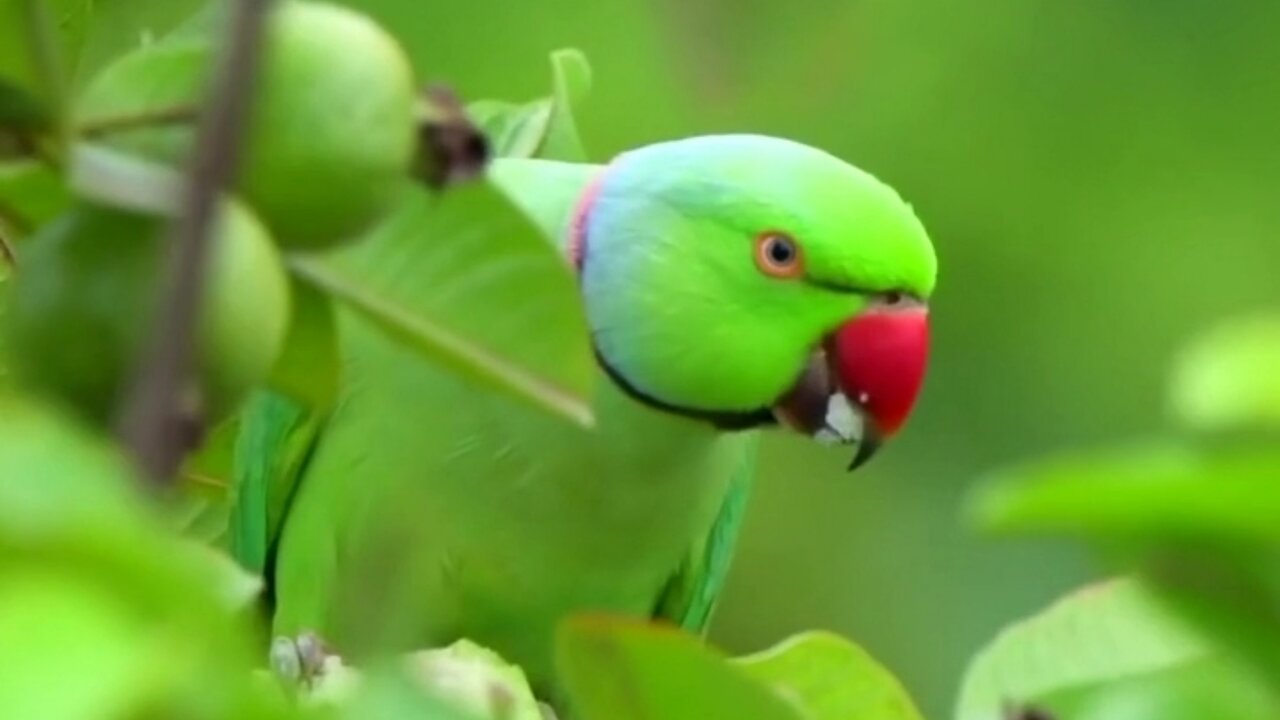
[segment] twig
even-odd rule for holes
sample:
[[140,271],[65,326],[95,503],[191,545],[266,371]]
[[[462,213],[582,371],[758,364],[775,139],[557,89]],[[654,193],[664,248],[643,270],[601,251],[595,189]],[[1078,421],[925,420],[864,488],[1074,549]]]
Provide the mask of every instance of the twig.
[[199,107],[192,105],[181,105],[138,112],[111,115],[84,121],[75,129],[76,133],[89,138],[99,137],[107,134],[141,128],[182,124],[196,121],[199,117]]
[[183,210],[169,228],[170,263],[151,342],[120,420],[123,439],[146,476],[156,484],[165,484],[173,480],[183,457],[192,444],[191,423],[201,421],[198,400],[191,402],[192,374],[196,322],[205,279],[203,271],[210,241],[211,222],[218,206],[222,189],[232,181],[241,150],[244,121],[256,82],[266,20],[271,0],[233,0],[233,18],[221,49],[219,70],[197,129],[195,147],[183,196]]
[[55,138],[37,128],[0,128],[0,161],[15,159],[31,159],[39,162],[56,171],[60,171],[63,166],[62,153]]
[[[59,118],[66,116],[63,112],[67,98],[66,76],[67,70],[63,63],[56,36],[57,32],[47,3],[36,0],[28,0],[25,4],[28,38],[31,45],[31,56],[36,72],[43,87],[52,89],[53,97],[45,97],[53,106],[50,117]],[[58,127],[59,135],[63,128]]]
[[15,247],[17,238],[29,235],[32,231],[32,223],[11,207],[5,201],[0,200],[0,261],[7,266],[6,276],[12,276],[17,272],[18,264],[18,259]]
[[5,218],[0,215],[0,262],[8,266],[10,275],[17,269],[17,259],[12,242],[10,239],[10,228],[9,224],[5,222]]

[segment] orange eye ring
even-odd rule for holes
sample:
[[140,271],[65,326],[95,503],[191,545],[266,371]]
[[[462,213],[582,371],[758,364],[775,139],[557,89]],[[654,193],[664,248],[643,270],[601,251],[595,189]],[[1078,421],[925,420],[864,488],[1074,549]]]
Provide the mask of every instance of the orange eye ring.
[[769,230],[757,236],[754,249],[754,258],[759,269],[768,276],[779,278],[798,278],[804,271],[803,257],[799,244],[792,238],[784,233]]

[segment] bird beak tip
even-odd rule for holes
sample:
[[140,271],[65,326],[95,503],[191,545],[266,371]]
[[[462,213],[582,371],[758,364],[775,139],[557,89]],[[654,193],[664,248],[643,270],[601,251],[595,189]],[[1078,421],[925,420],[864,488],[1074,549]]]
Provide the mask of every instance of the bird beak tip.
[[859,443],[854,457],[848,467],[848,471],[852,472],[863,466],[875,456],[881,445],[880,439],[873,434],[867,434]]

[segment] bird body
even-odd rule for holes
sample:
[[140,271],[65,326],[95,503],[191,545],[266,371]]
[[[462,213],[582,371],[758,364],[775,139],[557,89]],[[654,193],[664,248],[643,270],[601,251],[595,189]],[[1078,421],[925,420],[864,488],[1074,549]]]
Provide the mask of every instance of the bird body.
[[[754,136],[719,136],[666,143],[625,154],[607,166],[515,159],[493,161],[488,178],[541,227],[576,269],[599,366],[591,430],[549,420],[536,411],[476,393],[451,372],[423,362],[352,315],[339,317],[344,384],[333,410],[320,419],[270,391],[253,399],[244,415],[237,461],[238,482],[274,493],[286,510],[279,522],[265,521],[271,553],[264,570],[270,576],[276,635],[314,631],[348,655],[368,648],[441,646],[462,637],[492,648],[521,666],[540,693],[556,694],[550,643],[558,620],[573,612],[598,611],[668,619],[696,632],[704,631],[722,586],[748,499],[761,428],[780,423],[812,435],[871,445],[870,430],[882,419],[886,435],[896,429],[919,386],[915,371],[921,308],[902,297],[922,302],[933,288],[933,249],[910,210],[886,185],[826,154],[792,142]],[[860,355],[846,350],[896,337],[886,350]],[[850,320],[871,313],[878,318],[870,341],[867,322]],[[262,514],[261,504],[245,501],[237,513]],[[856,428],[831,420],[841,407]],[[868,378],[882,394],[861,388]]]

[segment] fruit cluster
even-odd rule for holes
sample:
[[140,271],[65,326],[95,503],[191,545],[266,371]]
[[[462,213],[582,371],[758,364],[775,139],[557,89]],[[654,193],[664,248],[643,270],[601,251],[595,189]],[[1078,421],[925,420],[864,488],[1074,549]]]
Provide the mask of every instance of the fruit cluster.
[[[417,90],[409,60],[395,39],[375,22],[352,9],[310,0],[276,2],[267,21],[260,72],[255,79],[235,183],[220,199],[196,335],[196,386],[190,389],[201,419],[209,425],[230,414],[250,388],[266,379],[281,353],[293,316],[293,291],[285,265],[286,253],[324,251],[355,239],[389,211],[413,168],[417,142]],[[26,387],[60,401],[96,423],[111,420],[137,364],[160,294],[167,239],[163,231],[178,207],[157,201],[154,191],[141,203],[119,187],[142,178],[171,191],[193,149],[196,125],[220,56],[220,24],[207,18],[121,56],[95,74],[67,108],[71,141],[88,156],[111,159],[106,170],[70,184],[76,193],[67,209],[23,240],[17,270],[8,290],[4,344],[17,379]]]

